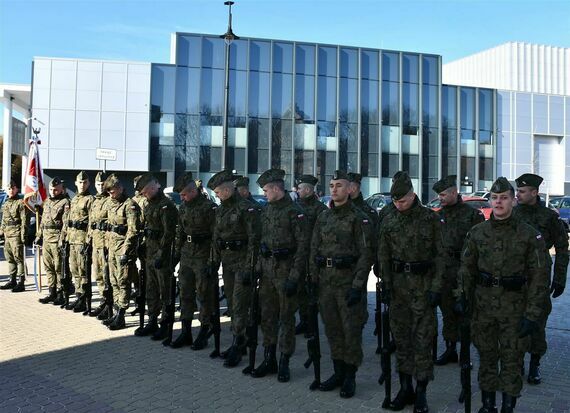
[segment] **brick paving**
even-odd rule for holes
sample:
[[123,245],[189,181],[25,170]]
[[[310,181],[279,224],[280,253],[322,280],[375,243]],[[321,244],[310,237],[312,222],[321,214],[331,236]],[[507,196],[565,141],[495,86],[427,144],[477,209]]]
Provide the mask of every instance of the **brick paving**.
[[[208,356],[212,348],[212,341],[207,349],[196,352],[187,347],[174,350],[146,338],[132,336],[139,318],[127,317],[128,329],[112,332],[95,319],[47,305],[38,304],[37,299],[46,294],[45,288],[41,295],[34,291],[33,276],[27,278],[26,293],[15,294],[8,291],[0,291],[0,412],[188,412],[192,411],[243,412],[259,411],[270,412],[382,411],[381,406],[384,396],[384,388],[378,385],[379,359],[375,353],[376,339],[373,335],[373,313],[375,305],[374,280],[369,283],[369,308],[371,316],[364,332],[364,363],[357,374],[357,393],[352,399],[341,399],[337,392],[311,392],[308,387],[312,380],[312,369],[306,370],[302,365],[306,358],[306,340],[298,336],[296,353],[291,360],[291,382],[279,383],[275,376],[254,379],[241,373],[245,360],[235,369],[224,368],[221,360],[211,360]],[[555,301],[548,326],[549,352],[543,360],[543,384],[534,387],[525,384],[522,397],[517,404],[516,412],[570,412],[570,379],[567,373],[570,363],[570,296],[568,292]],[[431,412],[462,412],[464,407],[456,401],[460,390],[458,365],[449,365],[435,369],[436,380],[428,386],[428,399]],[[321,336],[323,378],[329,377],[332,369],[325,336]],[[473,388],[473,412],[480,408],[480,394],[476,381],[477,360],[474,359]],[[230,345],[229,319],[223,318],[222,349]],[[0,284],[6,281],[7,265],[3,259],[0,263]],[[393,397],[399,387],[395,371],[393,377]],[[262,348],[258,347],[258,362],[262,356]],[[179,334],[180,324],[176,323],[175,335]],[[30,259],[28,266],[30,273],[33,266]],[[440,337],[440,350],[444,346]]]

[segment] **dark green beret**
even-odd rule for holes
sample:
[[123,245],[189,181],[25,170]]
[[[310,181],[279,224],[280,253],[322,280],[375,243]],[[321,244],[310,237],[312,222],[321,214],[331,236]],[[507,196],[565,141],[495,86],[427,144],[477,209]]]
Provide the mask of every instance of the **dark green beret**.
[[495,193],[501,193],[505,192],[510,191],[514,192],[514,189],[506,177],[499,177],[493,184],[491,187],[490,192]]
[[135,186],[135,190],[140,191],[146,186],[150,183],[157,180],[156,178],[152,173],[148,172],[140,176],[140,177],[136,182]]
[[318,178],[312,175],[307,175],[301,175],[298,179],[297,177],[296,184],[298,185],[304,183],[314,186],[318,183]]
[[119,178],[116,174],[111,174],[105,179],[104,184],[104,188],[106,191],[110,191],[112,189],[122,185]]
[[410,176],[405,172],[401,172],[396,179],[393,178],[393,182],[390,191],[392,199],[398,200],[406,195],[413,190],[413,187]]
[[392,179],[392,183],[399,178],[399,176],[405,173],[406,175],[407,173],[407,171],[398,171],[393,175]]
[[331,179],[332,180],[341,180],[341,179],[350,181],[350,180],[347,173],[345,171],[339,170],[335,170]]
[[192,172],[186,172],[186,173],[178,177],[173,188],[173,191],[179,193],[187,187],[190,183],[194,183],[195,185],[195,182],[193,178]]
[[361,184],[362,175],[358,173],[350,172],[347,175],[350,182],[355,182],[353,183]]
[[104,182],[106,179],[106,174],[102,172],[98,172],[95,179],[95,182]]
[[285,175],[285,170],[273,168],[266,171],[260,175],[256,182],[262,189],[266,184],[274,182],[284,181]]
[[[231,170],[223,170],[213,175],[209,180],[207,184],[207,187],[212,190],[214,190],[223,183],[233,181],[235,177]],[[198,182],[197,185],[199,185]]]
[[236,187],[249,187],[249,178],[245,176],[240,176],[235,179],[234,183]]
[[89,180],[89,176],[88,175],[85,171],[80,171],[76,177],[76,181],[84,181]]
[[53,188],[59,185],[63,185],[64,183],[64,182],[61,178],[56,176],[57,177],[52,178],[49,185]]
[[515,180],[517,187],[529,186],[534,187],[538,189],[540,185],[543,181],[542,177],[538,175],[529,173],[527,173],[522,175]]
[[457,185],[457,176],[455,175],[449,175],[436,182],[432,187],[434,191],[438,194],[444,191],[449,188],[458,186]]

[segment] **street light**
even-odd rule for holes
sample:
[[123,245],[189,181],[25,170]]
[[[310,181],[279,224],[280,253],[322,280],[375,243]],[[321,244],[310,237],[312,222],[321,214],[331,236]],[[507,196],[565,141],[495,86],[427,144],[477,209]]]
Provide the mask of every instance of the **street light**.
[[225,86],[224,105],[223,128],[222,155],[221,153],[221,168],[222,170],[226,169],[226,156],[228,140],[228,122],[229,100],[229,74],[230,52],[230,44],[235,40],[240,38],[232,32],[232,15],[231,8],[235,1],[225,1],[223,4],[229,6],[228,25],[227,32],[220,36],[225,42]]

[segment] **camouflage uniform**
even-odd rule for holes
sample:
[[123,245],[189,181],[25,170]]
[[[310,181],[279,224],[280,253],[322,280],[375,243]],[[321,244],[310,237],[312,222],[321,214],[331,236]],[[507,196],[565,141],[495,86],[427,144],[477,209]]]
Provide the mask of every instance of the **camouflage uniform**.
[[8,284],[3,285],[3,289],[15,288],[17,284],[21,284],[17,291],[23,291],[25,273],[24,264],[25,266],[23,249],[27,230],[26,219],[26,208],[22,200],[17,195],[7,199],[2,207],[2,220],[0,226],[0,233],[4,238],[4,254],[5,258],[8,263],[9,273],[11,279]]
[[139,261],[139,267],[137,268],[136,259],[129,263],[129,278],[134,287],[135,292],[136,294],[140,293],[140,276],[138,268],[145,269],[146,269],[146,256],[144,238],[144,226],[145,228],[144,210],[148,202],[147,199],[136,191],[134,196],[131,198],[139,207],[140,214],[139,221],[137,248],[136,254]]

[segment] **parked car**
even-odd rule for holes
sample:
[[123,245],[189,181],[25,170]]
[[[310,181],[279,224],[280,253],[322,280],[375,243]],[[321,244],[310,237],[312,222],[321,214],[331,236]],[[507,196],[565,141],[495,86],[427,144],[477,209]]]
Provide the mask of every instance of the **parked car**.
[[379,211],[390,203],[392,202],[391,196],[389,195],[384,194],[380,193],[376,193],[365,199],[365,201],[370,207],[375,209],[377,212]]
[[469,196],[472,197],[479,197],[484,198],[488,200],[490,199],[490,192],[485,190],[481,191],[476,191],[470,194]]
[[566,230],[569,231],[570,223],[570,196],[565,196],[561,198],[557,204],[558,205],[557,209],[559,213],[561,219],[564,223],[566,227]]
[[549,198],[549,202],[552,207],[557,208],[558,208],[560,204],[564,197],[565,196],[554,196]]
[[267,198],[263,195],[256,194],[252,194],[253,199],[263,206],[265,206],[268,202]]
[[[485,198],[481,197],[463,196],[462,198],[464,203],[476,209],[479,209],[483,214],[486,220],[489,220],[492,210],[489,201]],[[433,210],[437,212],[441,209],[441,206],[439,198],[435,198],[429,202],[426,206]]]
[[331,202],[331,197],[330,195],[326,195],[321,197],[320,198],[320,202],[322,203],[329,208],[330,208]]
[[179,208],[182,202],[180,196],[178,192],[174,192],[172,186],[168,187],[165,187],[163,191],[166,196],[174,202],[177,208]]

